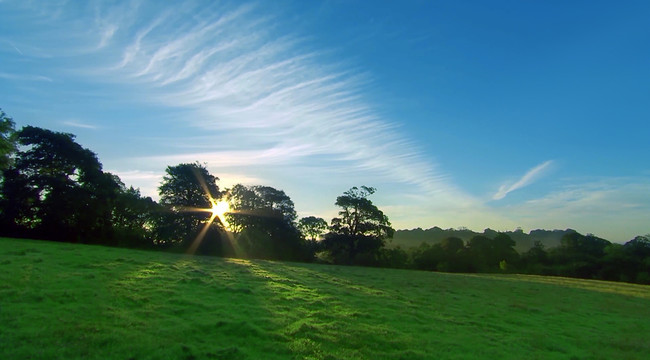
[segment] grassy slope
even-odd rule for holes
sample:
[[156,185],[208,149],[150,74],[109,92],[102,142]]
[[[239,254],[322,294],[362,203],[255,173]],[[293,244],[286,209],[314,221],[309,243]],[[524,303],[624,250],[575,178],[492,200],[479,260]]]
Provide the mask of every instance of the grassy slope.
[[642,359],[650,353],[650,287],[629,284],[511,275],[460,275],[398,270],[223,259],[25,240],[0,239],[0,358],[72,359],[77,358],[120,359],[170,358],[189,359],[475,359]]

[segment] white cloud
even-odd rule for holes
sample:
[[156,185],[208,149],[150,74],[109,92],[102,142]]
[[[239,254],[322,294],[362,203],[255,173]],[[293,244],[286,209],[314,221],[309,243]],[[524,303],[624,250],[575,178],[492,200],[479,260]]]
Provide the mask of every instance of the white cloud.
[[99,126],[94,125],[81,122],[72,120],[68,121],[64,121],[63,124],[71,127],[94,130],[99,128]]
[[108,24],[104,26],[101,30],[100,40],[98,45],[97,46],[98,48],[102,48],[106,46],[110,41],[114,35],[117,30],[117,26]]
[[97,70],[98,75],[109,75],[105,80],[138,86],[147,96],[140,100],[193,110],[194,114],[186,119],[190,125],[218,135],[219,143],[200,152],[154,157],[149,160],[170,163],[181,161],[205,161],[211,166],[259,165],[308,163],[313,158],[313,166],[321,166],[324,157],[330,166],[370,172],[381,179],[416,186],[429,195],[449,194],[449,203],[454,194],[462,196],[430,159],[424,158],[413,143],[401,135],[395,123],[381,117],[364,98],[364,92],[371,82],[369,76],[353,66],[327,61],[324,52],[311,50],[307,41],[296,34],[278,34],[269,15],[257,15],[253,6],[246,5],[235,8],[222,8],[200,11],[189,26],[183,13],[170,8],[140,15],[144,19],[136,24],[113,24],[121,30],[131,34],[126,46],[114,50],[121,51],[120,59],[114,63]]
[[522,188],[531,184],[544,174],[549,168],[552,165],[553,161],[549,160],[531,169],[523,176],[519,180],[513,184],[505,184],[500,187],[497,193],[493,195],[493,200],[499,200],[504,198],[507,194],[511,192]]
[[9,79],[7,80],[29,81],[39,81],[52,82],[54,81],[50,78],[45,76],[28,74],[18,74],[4,73],[0,73],[0,78]]

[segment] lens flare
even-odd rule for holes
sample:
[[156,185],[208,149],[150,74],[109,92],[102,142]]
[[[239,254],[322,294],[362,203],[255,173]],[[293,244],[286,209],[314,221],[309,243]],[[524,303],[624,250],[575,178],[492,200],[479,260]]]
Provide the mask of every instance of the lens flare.
[[230,206],[228,202],[227,201],[223,201],[215,202],[217,201],[212,201],[212,206],[211,210],[213,218],[215,217],[219,219],[227,230],[228,226],[225,216],[226,213],[230,212]]

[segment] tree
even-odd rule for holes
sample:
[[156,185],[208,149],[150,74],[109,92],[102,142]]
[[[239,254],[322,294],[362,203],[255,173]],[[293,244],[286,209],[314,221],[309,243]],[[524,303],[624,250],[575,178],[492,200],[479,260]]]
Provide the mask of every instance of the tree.
[[558,275],[564,276],[584,278],[593,278],[602,272],[602,259],[605,255],[605,249],[612,244],[608,241],[597,237],[591,234],[583,235],[576,232],[572,232],[564,235],[561,239],[560,246],[550,249],[549,254],[550,261],[554,264],[554,269]]
[[518,261],[518,253],[514,250],[515,242],[507,234],[501,233],[497,233],[493,239],[483,235],[477,235],[471,238],[467,245],[470,264],[474,271],[494,271],[500,268],[500,262],[504,260],[510,266]]
[[298,226],[303,235],[307,237],[312,241],[314,241],[327,230],[328,226],[327,222],[323,219],[318,217],[312,216],[307,216],[309,217],[304,217],[299,220]]
[[127,188],[115,175],[116,181],[120,186],[120,191],[114,203],[111,219],[114,228],[116,241],[115,245],[129,247],[146,248],[150,248],[154,246],[155,226],[155,220],[157,215],[161,213],[161,206],[149,197],[143,197],[138,189],[131,187]]
[[302,260],[306,258],[304,245],[295,223],[296,215],[293,202],[285,192],[268,186],[248,186],[237,184],[227,191],[226,198],[230,205],[231,211],[225,215],[230,228],[237,237],[237,244],[247,257],[287,260]]
[[241,184],[237,184],[227,191],[226,197],[232,210],[227,216],[228,222],[231,226],[232,231],[238,233],[248,227],[254,226],[264,220],[264,218],[272,218],[289,223],[293,223],[297,216],[294,207],[294,203],[284,191],[267,186],[246,186]]
[[179,246],[183,249],[193,253],[220,255],[229,253],[226,243],[222,243],[220,233],[223,229],[223,225],[219,219],[212,216],[211,209],[215,201],[222,196],[216,183],[218,178],[210,174],[205,165],[197,163],[185,163],[174,166],[168,166],[159,189],[160,203],[168,210],[156,219],[157,242],[173,246]]
[[645,236],[637,236],[633,239],[624,244],[624,248],[627,253],[640,259],[650,257],[650,234]]
[[448,237],[444,239],[440,243],[440,245],[444,251],[447,256],[454,256],[464,249],[464,244],[463,240],[457,237]]
[[337,197],[335,204],[343,209],[339,212],[340,218],[336,218],[332,219],[331,229],[334,233],[355,236],[361,235],[368,236],[373,236],[382,239],[392,238],[395,231],[391,226],[387,216],[370,201],[368,197],[376,192],[376,188],[361,186],[361,188],[354,187],[347,191],[341,196]]
[[347,191],[341,196],[337,197],[335,204],[341,208],[339,212],[340,217],[332,219],[330,228],[331,233],[325,236],[323,243],[324,248],[329,251],[335,262],[352,263],[361,263],[367,265],[374,265],[378,252],[385,244],[385,239],[393,237],[394,231],[386,215],[367,198],[377,190],[371,187],[362,186],[361,188],[354,187]]
[[469,263],[471,272],[481,272],[485,271],[494,266],[489,266],[497,264],[490,264],[493,259],[491,245],[491,240],[489,237],[482,235],[475,235],[467,242],[467,250]]
[[8,168],[11,163],[11,156],[16,150],[15,125],[13,119],[7,116],[5,112],[0,109],[0,172],[1,172]]
[[601,257],[604,255],[604,250],[610,243],[609,241],[599,238],[592,234],[582,235],[576,232],[564,235],[561,239],[561,248],[569,255],[576,258],[583,259]]
[[466,249],[463,240],[457,237],[452,236],[444,239],[437,245],[441,250],[439,262],[436,266],[436,270],[448,272],[459,272],[468,271],[468,267],[466,259]]
[[[434,271],[438,269],[438,265],[444,261],[444,251],[440,245],[440,244],[431,245],[423,241],[418,247],[414,247],[410,249],[410,255],[413,267],[416,269]],[[442,271],[446,271],[446,269],[439,269]]]
[[175,211],[181,211],[187,209],[194,209],[198,208],[203,209],[212,207],[212,201],[222,196],[216,183],[219,179],[209,173],[205,166],[197,162],[195,163],[186,163],[167,167],[166,172],[160,187],[159,187],[160,203],[164,205],[172,207]]
[[27,125],[17,133],[16,139],[24,150],[18,151],[13,165],[4,172],[5,176],[2,188],[2,230],[15,236],[30,236],[61,241],[84,242],[103,242],[112,237],[111,210],[112,204],[120,188],[112,176],[103,172],[101,164],[94,153],[76,143],[72,134],[55,132]]
[[540,240],[536,240],[531,248],[527,251],[522,254],[521,257],[522,266],[525,268],[528,273],[539,274],[543,274],[545,265],[548,265],[548,254],[545,249],[544,245]]

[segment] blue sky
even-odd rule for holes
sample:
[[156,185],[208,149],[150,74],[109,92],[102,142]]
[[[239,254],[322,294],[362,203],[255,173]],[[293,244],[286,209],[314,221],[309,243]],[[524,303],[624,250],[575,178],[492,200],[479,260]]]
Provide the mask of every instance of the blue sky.
[[145,1],[0,1],[0,107],[21,126],[27,124],[76,134],[78,142],[96,152],[107,170],[118,174],[124,182],[153,197],[166,166],[186,162],[204,162],[225,188],[236,183],[271,185],[290,194],[301,216],[316,215],[329,219],[335,215],[334,198],[352,186],[367,185],[379,188],[372,200],[386,212],[396,228],[465,227],[479,231],[487,227],[498,230],[572,228],[622,242],[650,231],[650,46],[650,3],[643,1],[384,1],[163,2]]

